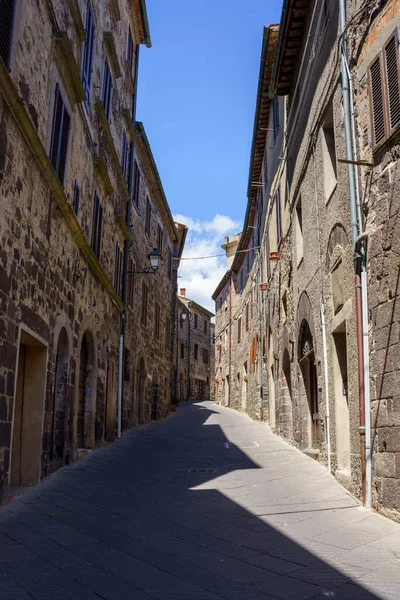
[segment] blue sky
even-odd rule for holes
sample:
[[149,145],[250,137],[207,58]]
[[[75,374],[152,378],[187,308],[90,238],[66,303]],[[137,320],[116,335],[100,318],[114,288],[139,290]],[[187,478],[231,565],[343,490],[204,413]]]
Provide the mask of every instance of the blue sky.
[[[190,230],[184,256],[194,256],[218,253],[224,237],[240,230],[245,211],[248,172],[263,28],[263,24],[276,23],[280,20],[282,0],[146,0],[153,46],[150,50],[141,46],[138,106],[137,118],[144,123],[172,212],[175,216],[189,225]],[[225,262],[222,258],[203,261],[187,261],[182,265],[180,285],[187,288],[187,295],[212,309],[211,295],[225,269]]]

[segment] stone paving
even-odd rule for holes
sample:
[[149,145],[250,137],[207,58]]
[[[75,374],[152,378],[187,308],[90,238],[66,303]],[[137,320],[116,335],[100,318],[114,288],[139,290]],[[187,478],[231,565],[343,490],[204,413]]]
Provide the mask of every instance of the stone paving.
[[378,515],[364,511],[322,467],[272,434],[266,425],[252,422],[247,416],[204,402],[182,406],[166,420],[126,433],[123,439],[58,472],[0,510],[0,600],[125,600],[244,600],[328,598],[341,599],[400,599],[400,526]]

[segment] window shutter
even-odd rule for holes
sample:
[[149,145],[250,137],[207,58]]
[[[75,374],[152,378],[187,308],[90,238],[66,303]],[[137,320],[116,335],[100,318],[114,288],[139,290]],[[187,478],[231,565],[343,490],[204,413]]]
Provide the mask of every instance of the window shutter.
[[373,146],[375,146],[385,139],[385,118],[383,90],[382,84],[381,63],[380,55],[373,64],[370,69],[371,83],[372,112],[373,122]]
[[393,36],[384,49],[385,63],[387,80],[388,92],[388,99],[389,113],[388,118],[390,134],[400,123],[400,98],[399,75],[398,43],[397,36]]
[[78,184],[77,180],[75,180],[74,190],[73,197],[73,206],[72,206],[75,216],[78,216],[80,204],[80,188]]
[[52,136],[50,154],[50,160],[52,165],[55,170],[57,169],[57,165],[58,155],[60,140],[60,133],[62,118],[62,101],[60,92],[58,84],[56,84],[53,117]]
[[132,195],[133,172],[134,156],[134,146],[133,142],[130,142],[129,149],[128,167],[127,180],[128,190],[130,195]]
[[0,0],[0,56],[7,68],[9,68],[10,64],[11,45],[12,37],[15,4],[15,0]]
[[55,95],[53,119],[52,135],[50,153],[50,161],[62,184],[64,179],[68,146],[69,135],[71,120],[70,116],[65,107],[58,84],[56,84]]
[[101,244],[102,233],[103,219],[103,207],[102,207],[97,193],[95,193],[94,200],[93,220],[92,229],[92,242],[91,246],[94,253],[98,259],[100,258]]
[[279,246],[280,242],[282,238],[282,231],[281,210],[280,193],[280,189],[279,187],[275,195],[276,207],[276,211],[277,233],[277,245]]
[[[139,201],[140,179],[140,173],[138,165],[136,160],[134,161],[133,176],[133,194],[132,198],[138,208],[139,206]],[[133,160],[133,156],[132,154],[132,158]]]
[[84,53],[82,69],[82,80],[83,86],[86,96],[86,104],[89,108],[90,104],[90,96],[91,74],[92,63],[93,47],[94,35],[93,20],[91,10],[89,2],[87,5],[86,22],[86,40],[84,46]]
[[69,133],[70,129],[71,119],[64,105],[63,106],[63,117],[61,131],[59,156],[57,173],[61,183],[63,183],[65,174],[66,163],[68,147]]

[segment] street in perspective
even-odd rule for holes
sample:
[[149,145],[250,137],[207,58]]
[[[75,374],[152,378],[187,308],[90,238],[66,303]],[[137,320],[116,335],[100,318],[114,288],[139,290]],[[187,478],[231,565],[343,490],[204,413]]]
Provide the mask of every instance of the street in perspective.
[[200,2],[141,0],[0,0],[0,600],[251,600],[274,599],[400,600],[400,0],[204,0]]

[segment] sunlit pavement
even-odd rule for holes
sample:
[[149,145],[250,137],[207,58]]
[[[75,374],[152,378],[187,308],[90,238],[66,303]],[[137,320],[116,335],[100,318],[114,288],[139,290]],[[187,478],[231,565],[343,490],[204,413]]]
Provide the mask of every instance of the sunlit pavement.
[[364,511],[322,467],[272,434],[264,424],[254,423],[247,417],[209,402],[195,404],[185,403],[167,420],[126,433],[123,439],[58,472],[0,511],[0,600],[28,599],[47,600],[142,599],[177,600],[242,600],[324,598],[359,599],[400,599],[400,526],[375,514]]

